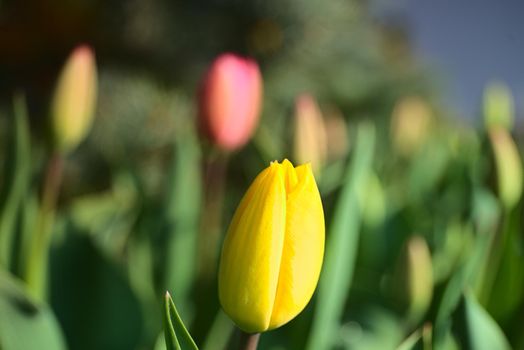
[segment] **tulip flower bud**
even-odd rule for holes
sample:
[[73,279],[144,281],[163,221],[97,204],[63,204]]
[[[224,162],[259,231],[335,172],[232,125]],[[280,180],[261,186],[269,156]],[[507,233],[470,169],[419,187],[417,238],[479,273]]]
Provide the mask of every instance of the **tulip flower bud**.
[[413,96],[401,99],[396,105],[394,109],[391,121],[391,135],[394,147],[397,152],[404,156],[411,156],[418,150],[425,140],[429,129],[429,125],[432,119],[432,115],[429,107],[425,101],[418,97]]
[[407,307],[409,318],[414,322],[418,322],[418,320],[427,310],[431,302],[433,291],[433,273],[431,255],[425,240],[419,236],[413,236],[407,243],[404,249],[403,255],[397,268],[396,279],[397,277],[397,291],[399,299],[403,306]]
[[325,233],[323,209],[319,192],[310,165],[302,165],[295,168],[289,161],[285,160],[281,164],[274,162],[257,176],[245,195],[235,213],[225,239],[222,251],[219,272],[219,296],[223,309],[241,329],[249,333],[257,333],[276,328],[288,322],[304,309],[311,297],[317,285],[323,259]]
[[506,208],[511,209],[517,204],[520,199],[522,191],[522,164],[517,147],[509,132],[505,129],[501,128],[494,128],[488,132],[493,149],[497,172],[499,197]]
[[514,104],[512,94],[509,88],[505,85],[501,83],[490,83],[486,88],[484,92],[483,102],[484,108],[484,120],[486,128],[489,129],[495,127],[501,127],[509,130],[513,127],[515,110],[514,112]]
[[72,53],[68,59],[60,75],[55,92],[52,104],[52,116],[54,139],[54,145],[60,151],[68,152],[77,146],[85,137],[91,128],[96,101],[97,89],[97,76],[95,60],[93,52],[88,46],[79,46]]
[[200,95],[199,108],[199,121],[201,129],[212,142],[222,149],[230,151],[237,149],[246,144],[252,135],[258,123],[262,97],[262,79],[257,63],[251,59],[247,59],[231,54],[223,54],[215,60],[205,78]]
[[315,174],[318,174],[325,162],[327,155],[327,142],[326,131],[322,114],[314,98],[310,95],[304,94],[297,98],[295,104],[295,143],[294,147],[295,159],[300,163],[310,162]]

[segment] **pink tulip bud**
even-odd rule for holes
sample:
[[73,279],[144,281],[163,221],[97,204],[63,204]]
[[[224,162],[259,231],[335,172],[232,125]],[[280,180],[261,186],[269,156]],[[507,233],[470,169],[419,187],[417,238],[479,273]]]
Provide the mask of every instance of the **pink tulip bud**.
[[262,96],[262,79],[257,63],[253,60],[227,53],[220,56],[214,61],[203,82],[199,104],[199,120],[201,129],[212,142],[221,148],[230,151],[240,148],[248,142],[257,125],[260,111]]

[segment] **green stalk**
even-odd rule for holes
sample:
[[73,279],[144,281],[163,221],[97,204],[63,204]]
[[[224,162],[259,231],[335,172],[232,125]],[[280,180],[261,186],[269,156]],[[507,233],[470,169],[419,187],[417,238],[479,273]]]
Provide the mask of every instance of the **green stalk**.
[[41,203],[34,235],[30,244],[25,276],[26,281],[30,292],[37,298],[41,300],[45,299],[46,295],[46,284],[49,260],[49,252],[52,235],[52,228],[55,216],[56,204],[62,179],[63,165],[63,156],[59,153],[54,153],[48,162],[45,177]]
[[203,184],[204,192],[204,205],[202,214],[199,241],[199,254],[200,258],[199,265],[199,276],[204,281],[212,279],[216,273],[220,240],[222,235],[222,219],[224,196],[226,181],[228,154],[220,153],[218,150],[210,154],[207,158],[204,165],[205,169]]

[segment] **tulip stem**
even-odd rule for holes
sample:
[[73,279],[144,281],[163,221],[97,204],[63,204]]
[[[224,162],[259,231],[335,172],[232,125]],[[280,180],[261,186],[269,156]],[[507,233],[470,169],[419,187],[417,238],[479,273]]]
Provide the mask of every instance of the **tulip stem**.
[[238,349],[241,350],[256,350],[257,348],[260,336],[260,333],[249,334],[242,331],[239,331],[239,338]]
[[44,180],[43,189],[40,208],[34,233],[29,244],[25,277],[29,289],[33,296],[41,300],[45,299],[46,295],[46,285],[49,251],[51,240],[52,229],[55,213],[56,204],[62,179],[63,163],[64,159],[60,153],[54,153],[48,162]]
[[228,155],[215,150],[208,155],[204,165],[204,209],[201,222],[199,246],[200,256],[199,272],[201,277],[205,280],[209,280],[216,272],[216,268],[222,229],[222,214],[227,168]]

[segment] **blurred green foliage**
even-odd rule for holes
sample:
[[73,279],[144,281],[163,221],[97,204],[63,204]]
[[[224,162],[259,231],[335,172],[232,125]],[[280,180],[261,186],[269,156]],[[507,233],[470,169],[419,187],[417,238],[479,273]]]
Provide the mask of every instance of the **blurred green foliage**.
[[[234,327],[219,309],[215,276],[204,272],[217,268],[213,264],[203,266],[202,251],[220,248],[208,245],[209,217],[222,235],[237,204],[253,177],[272,160],[293,155],[292,111],[295,96],[307,91],[318,99],[327,120],[329,110],[343,116],[343,139],[328,132],[328,140],[343,143],[341,154],[329,158],[317,179],[325,208],[327,232],[325,264],[317,293],[304,312],[284,327],[261,336],[260,349],[524,349],[524,292],[521,180],[503,169],[521,169],[519,125],[512,129],[513,114],[511,95],[502,87],[486,95],[485,110],[486,127],[458,121],[440,100],[431,76],[412,56],[401,28],[385,27],[371,18],[365,1],[193,1],[65,2],[59,5],[50,0],[43,3],[6,1],[0,4],[9,31],[0,31],[0,42],[11,43],[11,51],[0,56],[0,86],[4,87],[0,108],[0,349],[163,349],[164,293],[169,290],[194,340],[203,350],[225,349]],[[48,105],[56,70],[76,42],[87,41],[94,47],[99,65],[99,96],[95,122],[87,140],[64,160],[63,179],[53,226],[46,299],[33,298],[24,283],[24,274],[41,204],[45,168],[51,156],[46,130]],[[213,56],[226,50],[249,54],[259,60],[264,79],[264,106],[260,125],[250,145],[224,158],[200,138],[195,126],[195,95],[200,77]],[[218,160],[225,167],[223,196],[219,206],[210,205],[206,170]],[[496,131],[516,149],[516,156],[501,157],[491,136]],[[429,301],[412,300],[414,286],[430,279],[417,278],[416,266],[431,270],[431,285],[416,287]],[[414,236],[426,245],[430,254],[410,254],[409,246]],[[28,102],[18,93],[13,101],[13,87],[22,87]],[[511,190],[509,203],[500,193]]]

